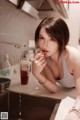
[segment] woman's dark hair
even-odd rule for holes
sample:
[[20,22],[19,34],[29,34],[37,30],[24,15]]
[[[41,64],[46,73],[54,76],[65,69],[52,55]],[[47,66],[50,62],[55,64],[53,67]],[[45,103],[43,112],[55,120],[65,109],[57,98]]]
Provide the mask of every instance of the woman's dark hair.
[[59,49],[60,55],[62,51],[68,43],[69,41],[69,31],[68,27],[66,23],[63,19],[59,18],[51,17],[52,18],[47,18],[43,19],[39,25],[38,26],[35,32],[35,42],[37,45],[39,38],[39,34],[42,27],[44,27],[47,33],[50,37],[54,37],[58,43],[59,47]]

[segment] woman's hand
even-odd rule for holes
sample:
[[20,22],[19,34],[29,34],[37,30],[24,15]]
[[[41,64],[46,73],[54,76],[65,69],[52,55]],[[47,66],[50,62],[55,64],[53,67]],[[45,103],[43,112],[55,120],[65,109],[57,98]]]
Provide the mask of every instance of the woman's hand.
[[66,117],[65,120],[80,120],[80,96],[77,96],[76,101],[75,99],[74,107],[72,107],[72,108]]
[[32,64],[32,71],[33,75],[37,77],[42,71],[44,67],[45,67],[47,62],[46,61],[44,57],[44,54],[42,53],[38,53],[37,55],[36,53],[34,60]]
[[66,120],[80,120],[80,115],[77,115],[79,114],[73,111],[72,111],[70,112],[69,112],[65,119]]

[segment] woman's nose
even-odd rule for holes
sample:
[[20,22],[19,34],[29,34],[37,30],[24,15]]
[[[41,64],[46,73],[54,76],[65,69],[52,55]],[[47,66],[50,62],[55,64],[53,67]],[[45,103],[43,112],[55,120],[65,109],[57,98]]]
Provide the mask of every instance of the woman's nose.
[[43,46],[44,48],[48,46],[48,41],[44,40]]

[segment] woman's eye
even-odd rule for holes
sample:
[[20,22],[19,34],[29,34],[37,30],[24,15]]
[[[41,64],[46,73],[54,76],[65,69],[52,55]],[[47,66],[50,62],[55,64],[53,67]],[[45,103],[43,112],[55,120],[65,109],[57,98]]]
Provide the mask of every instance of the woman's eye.
[[40,41],[41,40],[45,39],[43,37],[39,37]]
[[50,41],[53,41],[56,40],[52,37],[51,36]]

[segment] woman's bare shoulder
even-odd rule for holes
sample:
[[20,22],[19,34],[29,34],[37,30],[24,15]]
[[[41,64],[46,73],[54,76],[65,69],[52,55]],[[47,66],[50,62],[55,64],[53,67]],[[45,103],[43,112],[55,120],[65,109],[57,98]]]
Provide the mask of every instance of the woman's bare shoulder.
[[68,59],[74,63],[79,62],[80,64],[80,53],[79,49],[76,48],[71,46],[66,46],[66,50],[68,58]]

